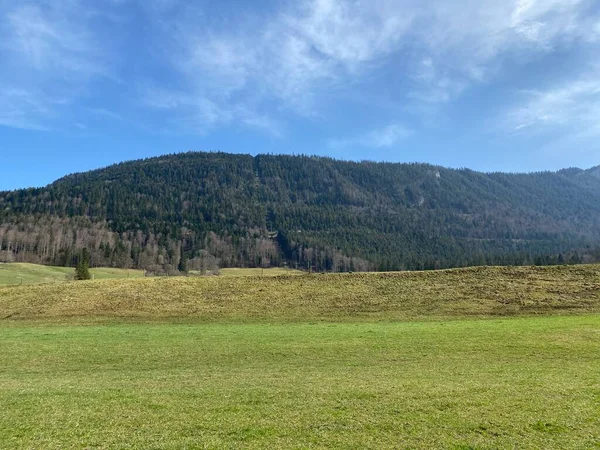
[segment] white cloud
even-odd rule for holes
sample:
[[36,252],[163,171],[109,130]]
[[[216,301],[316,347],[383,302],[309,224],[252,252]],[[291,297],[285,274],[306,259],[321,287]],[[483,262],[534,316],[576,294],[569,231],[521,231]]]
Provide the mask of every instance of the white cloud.
[[[187,82],[189,95],[196,99],[201,98],[217,104],[228,111],[242,110],[247,116],[265,107],[280,114],[288,112],[309,116],[318,115],[317,107],[320,91],[364,70],[363,66],[393,52],[410,22],[410,17],[401,13],[385,14],[393,10],[390,2],[380,2],[382,7],[373,9],[361,2],[341,2],[334,0],[301,1],[294,8],[273,13],[265,23],[248,27],[233,25],[234,31],[198,27],[193,19],[188,24],[180,22],[168,29],[167,33],[174,38],[167,52],[174,56],[174,65]],[[264,114],[262,120],[245,120],[246,124],[264,124],[267,118]],[[194,102],[203,118],[202,103]]]
[[393,124],[382,129],[373,131],[366,135],[361,141],[365,146],[379,148],[386,147],[390,147],[394,145],[400,140],[410,136],[412,132],[401,125]]
[[43,130],[52,128],[66,110],[65,106],[77,99],[93,79],[112,76],[106,65],[106,58],[87,22],[91,9],[81,5],[78,1],[50,2],[42,1],[0,2],[0,57],[9,69],[0,73],[0,124],[11,127]]
[[405,34],[409,30],[415,14],[410,8],[402,8],[402,2],[377,1],[371,2],[327,0],[314,0],[303,3],[299,17],[288,17],[286,21],[291,29],[295,30],[311,46],[322,55],[337,62],[346,64],[351,67],[386,55],[397,50]]
[[423,55],[432,62],[436,72],[429,77],[420,79],[413,96],[428,101],[446,102],[460,96],[471,84],[491,81],[501,71],[506,61],[521,64],[531,61],[561,45],[578,45],[591,40],[594,35],[594,20],[598,20],[598,14],[589,14],[590,1],[578,0],[524,0],[508,1],[483,0],[476,2],[433,2],[424,17],[417,21],[422,26],[416,35],[422,44],[421,60],[413,62],[413,74],[417,79],[423,70],[422,63]]
[[388,148],[392,147],[413,134],[411,130],[400,124],[391,124],[383,128],[374,130],[362,135],[344,139],[333,139],[328,142],[330,148],[338,149],[355,146],[360,147],[372,148],[376,149],[381,148]]
[[33,4],[25,4],[8,12],[5,25],[8,38],[3,41],[5,51],[12,53],[13,58],[19,58],[23,64],[40,71],[57,73],[64,77],[87,77],[104,72],[103,67],[97,63],[99,52],[93,43],[88,32],[79,22],[74,11],[67,10],[63,7],[52,9],[42,8]]
[[235,122],[253,128],[259,129],[274,137],[281,137],[283,127],[279,122],[253,109],[249,109],[242,105],[233,105],[221,104],[199,95],[195,96],[182,91],[165,90],[157,87],[145,87],[140,94],[146,105],[156,109],[165,110],[176,114],[172,116],[171,123],[174,128],[185,128],[193,130],[199,134],[205,134],[215,127],[229,125]]
[[573,131],[582,130],[600,132],[600,70],[593,76],[588,76],[575,80],[570,80],[544,90],[539,90],[523,92],[524,99],[522,104],[509,111],[504,123],[515,131],[542,131],[549,128],[553,129],[563,126],[567,126]]
[[33,93],[25,90],[17,89],[2,89],[0,92],[0,125],[15,128],[35,130],[44,130],[48,129],[36,120],[41,116],[46,116],[51,113],[48,108],[49,101],[46,99],[41,99],[39,93]]
[[[253,12],[250,1],[222,16],[197,2],[178,0],[136,0],[149,14],[140,14],[143,28],[152,31],[126,44],[156,55],[152,73],[142,80],[138,72],[127,82],[127,86],[152,86],[139,89],[142,105],[165,112],[172,124],[182,124],[202,134],[216,127],[238,123],[277,136],[283,135],[285,118],[292,115],[323,119],[323,107],[332,91],[366,96],[380,92],[361,92],[356,85],[377,86],[382,73],[386,72],[390,105],[400,105],[415,112],[437,110],[459,98],[474,85],[492,82],[508,64],[524,65],[556,50],[590,47],[597,50],[585,53],[597,57],[600,38],[600,19],[594,0],[428,0],[299,0],[295,2],[276,2],[278,10]],[[95,2],[93,8],[82,0],[25,0],[17,2],[0,0],[0,57],[15,75],[0,72],[0,121],[7,125],[47,127],[60,112],[60,106],[80,100],[96,79],[115,78],[115,57],[97,31],[99,21],[123,22],[119,8],[136,1]],[[526,128],[556,121],[553,114],[518,112],[522,109],[551,110],[542,90],[527,94],[528,105],[515,107],[513,128]],[[562,106],[581,118],[594,109],[585,95],[577,96],[576,104],[567,102]],[[388,136],[380,130],[381,141],[372,136],[368,147],[386,146],[395,136],[391,127]],[[134,61],[136,54],[127,54]]]
[[190,8],[186,9],[187,21],[177,16],[176,23],[167,33],[174,38],[168,51],[175,56],[174,64],[184,76],[191,96],[205,99],[229,110],[240,107],[249,112],[266,101],[271,111],[290,111],[309,116],[318,114],[318,104],[323,92],[340,85],[350,84],[376,70],[392,56],[399,69],[398,76],[413,79],[413,87],[404,93],[410,101],[431,104],[452,102],[474,83],[488,82],[502,69],[502,60],[528,61],[562,43],[589,41],[598,35],[598,20],[586,12],[591,3],[585,0],[516,0],[512,1],[482,0],[477,2],[436,0],[424,4],[417,0],[373,0],[369,2],[337,0],[302,0],[245,25],[233,19],[228,21],[228,27],[197,25],[205,17],[203,11],[190,14]]
[[465,77],[461,76],[455,76],[446,68],[441,68],[434,62],[432,58],[427,57],[413,67],[413,79],[421,86],[407,94],[409,98],[420,102],[431,103],[446,103],[458,97],[467,87],[468,83]]

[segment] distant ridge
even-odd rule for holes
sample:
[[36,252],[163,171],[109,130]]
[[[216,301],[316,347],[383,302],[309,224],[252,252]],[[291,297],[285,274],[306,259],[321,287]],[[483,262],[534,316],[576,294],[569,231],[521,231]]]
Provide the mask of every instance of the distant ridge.
[[82,248],[90,250],[93,265],[142,268],[155,273],[211,270],[215,267],[261,267],[285,265],[314,271],[413,270],[488,264],[511,265],[596,261],[600,244],[600,167],[525,174],[483,173],[465,169],[449,169],[433,165],[344,161],[312,156],[261,155],[255,156],[214,152],[190,152],[116,164],[103,169],[66,176],[43,188],[0,192],[0,260],[72,266]]

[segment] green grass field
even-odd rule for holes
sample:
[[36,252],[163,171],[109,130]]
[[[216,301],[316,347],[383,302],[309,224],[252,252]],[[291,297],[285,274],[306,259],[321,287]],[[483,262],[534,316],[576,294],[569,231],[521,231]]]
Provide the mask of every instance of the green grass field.
[[600,266],[539,268],[486,268],[420,273],[142,279],[67,283],[62,285],[3,287],[0,295],[0,448],[54,449],[73,448],[128,448],[151,449],[207,448],[320,448],[577,449],[600,448]]
[[581,317],[525,318],[504,320],[409,323],[189,325],[30,326],[13,326],[2,329],[0,360],[0,444],[4,448],[62,449],[67,448],[337,448],[584,449],[600,447],[600,315]]
[[[74,268],[47,266],[24,263],[9,263],[7,264],[0,264],[0,286],[7,285],[27,285],[38,284],[61,283],[72,280],[74,272]],[[143,271],[108,268],[94,268],[89,271],[96,280],[143,277]]]
[[[0,264],[0,286],[32,285],[41,284],[63,283],[68,281],[72,281],[74,273],[74,268],[39,265],[26,263],[10,263],[6,264]],[[297,270],[282,268],[268,268],[264,269],[256,268],[225,268],[220,270],[219,276],[230,277],[267,276],[300,275],[304,274],[304,272]],[[140,270],[109,268],[93,268],[89,271],[93,276],[95,280],[139,278],[144,276],[144,272]],[[191,272],[191,275],[198,275],[197,273]]]

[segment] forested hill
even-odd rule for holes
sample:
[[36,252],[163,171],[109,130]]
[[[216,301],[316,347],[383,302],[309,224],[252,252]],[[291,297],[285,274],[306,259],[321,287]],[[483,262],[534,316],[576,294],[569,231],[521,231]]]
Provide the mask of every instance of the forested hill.
[[94,265],[142,268],[156,272],[231,266],[259,266],[280,265],[317,270],[416,269],[485,264],[518,264],[578,261],[597,257],[592,250],[600,245],[600,169],[567,169],[562,171],[527,174],[480,173],[468,169],[454,170],[423,164],[362,163],[303,156],[242,155],[192,152],[124,163],[99,170],[67,176],[44,188],[0,192],[0,260],[72,265],[82,249],[88,248]]

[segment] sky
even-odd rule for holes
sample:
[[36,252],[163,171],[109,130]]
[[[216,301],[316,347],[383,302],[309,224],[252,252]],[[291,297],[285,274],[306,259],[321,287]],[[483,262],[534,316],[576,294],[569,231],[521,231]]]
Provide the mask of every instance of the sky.
[[576,167],[588,168],[600,164],[600,2],[596,0],[277,0],[196,0],[0,0],[0,190],[45,185],[62,176],[122,161],[192,150],[216,150],[235,153],[272,153],[325,155],[341,159],[431,163],[449,167],[468,167],[475,170],[523,172]]

